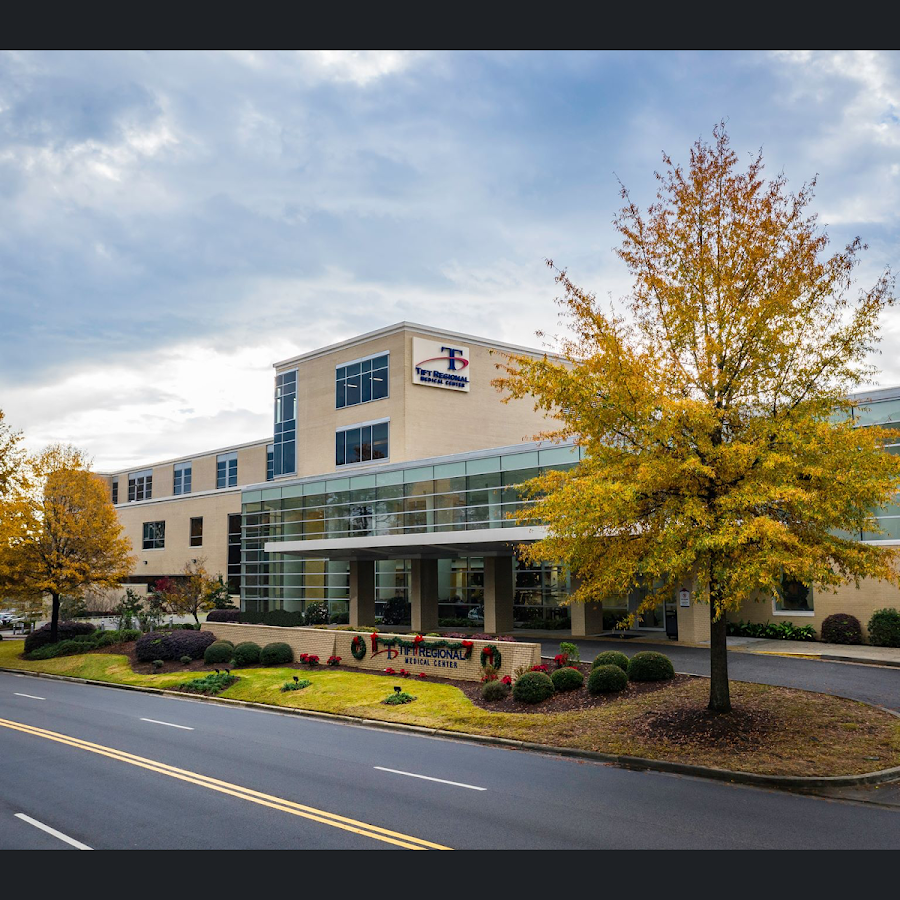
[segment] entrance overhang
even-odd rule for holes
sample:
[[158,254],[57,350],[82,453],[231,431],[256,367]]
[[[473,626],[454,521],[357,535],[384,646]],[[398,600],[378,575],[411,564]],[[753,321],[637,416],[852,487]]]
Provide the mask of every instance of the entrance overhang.
[[542,540],[547,534],[546,526],[516,527],[417,533],[394,534],[330,539],[271,541],[264,543],[265,553],[288,554],[302,558],[316,558],[336,560],[361,560],[503,556],[513,556],[517,545]]

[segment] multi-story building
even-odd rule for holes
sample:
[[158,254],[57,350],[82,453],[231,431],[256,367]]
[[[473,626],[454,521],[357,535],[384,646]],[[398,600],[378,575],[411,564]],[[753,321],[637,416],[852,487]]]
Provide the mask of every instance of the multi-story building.
[[[346,616],[352,624],[371,624],[383,613],[406,615],[413,628],[432,631],[442,619],[465,619],[495,633],[525,622],[549,624],[571,614],[573,634],[598,633],[615,616],[637,608],[642,592],[592,607],[564,607],[571,586],[558,566],[527,566],[515,555],[515,546],[541,537],[542,526],[523,527],[506,516],[524,501],[517,486],[545,469],[576,465],[580,448],[534,441],[534,435],[553,426],[529,399],[505,402],[491,382],[508,353],[543,355],[541,351],[404,322],[276,363],[273,437],[107,475],[117,510],[139,558],[132,582],[147,585],[164,575],[176,576],[188,561],[204,557],[209,571],[225,574],[245,610],[303,610],[309,603],[326,603],[332,616]],[[819,622],[831,611],[854,612],[862,621],[878,606],[899,604],[896,588],[868,583],[820,596],[804,589],[745,609],[744,618]],[[663,630],[666,615],[684,640],[708,638],[708,613],[703,605],[683,606],[674,596],[670,604],[644,616],[638,627]],[[900,421],[900,390],[874,392],[859,424]],[[890,541],[900,546],[900,507],[882,510]]]

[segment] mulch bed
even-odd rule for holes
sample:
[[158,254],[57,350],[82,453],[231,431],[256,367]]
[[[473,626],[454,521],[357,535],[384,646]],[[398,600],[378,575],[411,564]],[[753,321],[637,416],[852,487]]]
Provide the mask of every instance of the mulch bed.
[[678,746],[702,747],[710,749],[751,751],[764,746],[772,735],[790,726],[770,709],[766,709],[763,705],[745,701],[742,705],[733,705],[731,713],[724,715],[715,713],[705,708],[690,706],[649,712],[633,724],[633,731],[636,736],[654,740],[663,740],[671,745]]

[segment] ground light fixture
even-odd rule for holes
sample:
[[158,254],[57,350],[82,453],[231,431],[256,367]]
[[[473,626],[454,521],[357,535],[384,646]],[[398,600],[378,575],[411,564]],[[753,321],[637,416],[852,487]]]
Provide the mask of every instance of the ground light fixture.
[[299,680],[298,676],[293,676],[294,683],[295,682],[299,682]]
[[401,693],[401,689],[402,690],[400,686],[394,686],[394,690],[397,694]]

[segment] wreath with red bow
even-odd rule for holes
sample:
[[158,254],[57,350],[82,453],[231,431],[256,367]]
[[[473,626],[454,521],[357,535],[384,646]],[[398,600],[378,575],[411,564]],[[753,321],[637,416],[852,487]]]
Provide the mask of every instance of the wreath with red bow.
[[351,652],[354,658],[358,661],[360,661],[366,657],[366,647],[364,639],[359,636],[355,636],[351,643]]

